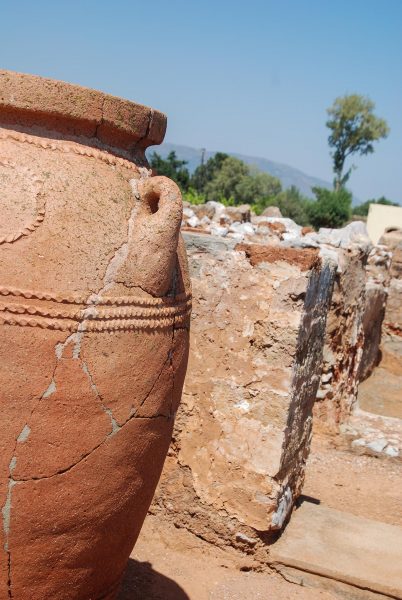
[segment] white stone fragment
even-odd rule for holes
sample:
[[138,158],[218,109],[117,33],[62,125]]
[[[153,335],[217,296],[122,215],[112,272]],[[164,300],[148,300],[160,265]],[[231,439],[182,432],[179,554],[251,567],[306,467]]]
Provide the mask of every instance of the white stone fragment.
[[196,215],[195,214],[194,212],[191,208],[185,207],[183,209],[183,216],[186,217],[187,220],[191,218]]
[[366,446],[366,440],[363,439],[363,438],[360,438],[353,440],[351,444],[352,447]]
[[390,457],[398,457],[399,455],[399,451],[396,447],[389,445],[385,448],[385,454]]
[[236,240],[240,242],[244,240],[244,235],[240,233],[229,232],[226,236],[232,239]]
[[387,445],[388,441],[384,438],[379,438],[379,439],[371,441],[366,444],[368,448],[374,452],[381,453]]
[[366,226],[363,222],[355,221],[344,227],[339,229],[320,228],[318,233],[310,233],[304,236],[322,244],[327,244],[331,246],[345,248],[349,247],[353,244],[357,244],[371,246],[371,245]]
[[187,220],[188,226],[195,228],[199,226],[200,224],[200,220],[195,214],[190,218]]
[[210,227],[210,231],[212,235],[216,235],[218,236],[225,237],[228,233],[228,229],[229,228],[218,225],[215,223],[213,223]]
[[275,513],[273,514],[271,524],[273,529],[280,529],[283,525],[292,507],[292,493],[290,489],[286,488],[282,496],[279,501],[278,507]]
[[253,546],[258,542],[258,539],[256,538],[251,538],[248,536],[240,532],[236,532],[235,537],[236,540],[247,544]]

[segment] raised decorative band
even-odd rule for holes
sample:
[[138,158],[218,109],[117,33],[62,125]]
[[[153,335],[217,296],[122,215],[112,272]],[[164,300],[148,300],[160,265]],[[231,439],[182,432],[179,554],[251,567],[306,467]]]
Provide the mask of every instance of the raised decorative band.
[[26,299],[41,300],[67,304],[81,304],[86,306],[94,304],[97,305],[109,305],[118,306],[127,305],[161,307],[174,305],[191,299],[191,295],[187,293],[183,293],[172,296],[166,296],[161,298],[153,297],[140,297],[130,296],[108,297],[98,297],[96,301],[92,302],[88,302],[88,295],[80,294],[57,294],[53,292],[26,290],[20,288],[4,286],[0,286],[0,296],[4,296],[21,297]]
[[31,221],[26,223],[18,230],[9,232],[5,235],[0,235],[0,245],[7,243],[12,243],[24,236],[28,236],[39,227],[44,220],[46,208],[46,202],[41,192],[43,181],[33,170],[28,167],[20,166],[14,161],[3,159],[0,155],[0,167],[12,169],[12,170],[18,172],[19,177],[23,176],[30,186],[32,195],[32,201],[35,206],[35,217]]
[[[169,328],[175,325],[185,326],[188,321],[191,310],[191,296],[187,294],[181,294],[175,297],[153,298],[128,296],[103,298],[98,296],[93,296],[86,300],[81,296],[56,295],[51,293],[30,291],[13,288],[1,287],[0,294],[4,299],[0,304],[0,324],[28,327],[36,327],[66,331],[108,331]],[[21,298],[25,298],[25,302],[21,302]]]
[[67,142],[64,140],[53,140],[11,130],[5,129],[0,129],[0,140],[11,140],[22,143],[26,143],[36,147],[53,151],[58,151],[64,153],[69,153],[94,158],[112,166],[120,166],[129,169],[138,173],[138,167],[132,162],[126,159],[118,157],[103,150],[100,150],[74,142]]

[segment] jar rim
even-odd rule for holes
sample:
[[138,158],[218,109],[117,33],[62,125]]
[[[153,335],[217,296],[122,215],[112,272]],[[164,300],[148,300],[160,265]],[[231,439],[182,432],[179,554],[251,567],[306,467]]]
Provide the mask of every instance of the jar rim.
[[56,132],[70,136],[91,139],[102,144],[126,151],[143,151],[149,146],[162,143],[165,134],[167,118],[163,113],[143,105],[93,89],[57,80],[0,69],[0,124],[13,125]]

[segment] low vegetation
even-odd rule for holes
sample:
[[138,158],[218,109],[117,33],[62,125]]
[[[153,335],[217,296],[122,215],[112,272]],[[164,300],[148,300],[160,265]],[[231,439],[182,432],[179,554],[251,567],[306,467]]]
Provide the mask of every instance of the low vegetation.
[[249,203],[256,214],[261,214],[268,206],[277,206],[284,217],[288,217],[301,225],[311,225],[316,228],[323,227],[335,228],[342,226],[351,219],[352,215],[367,216],[370,203],[398,205],[383,197],[377,200],[370,200],[352,209],[352,195],[345,187],[355,165],[346,168],[346,161],[350,156],[368,154],[374,152],[373,143],[387,136],[389,130],[386,122],[374,115],[374,105],[370,99],[353,94],[335,100],[334,104],[327,110],[329,117],[327,125],[330,130],[329,143],[335,176],[333,190],[317,187],[311,189],[317,199],[313,200],[306,197],[294,186],[284,190],[279,179],[227,154],[218,152],[213,157],[199,165],[191,175],[188,169],[186,161],[179,159],[173,150],[165,159],[155,152],[150,156],[150,165],[155,172],[173,179],[182,190],[183,199],[193,204],[201,204],[210,200],[232,206]]
[[359,216],[367,216],[369,211],[370,204],[379,204],[393,206],[399,206],[399,204],[391,201],[385,198],[386,197],[382,197],[377,200],[373,199],[367,201],[353,208],[353,214]]

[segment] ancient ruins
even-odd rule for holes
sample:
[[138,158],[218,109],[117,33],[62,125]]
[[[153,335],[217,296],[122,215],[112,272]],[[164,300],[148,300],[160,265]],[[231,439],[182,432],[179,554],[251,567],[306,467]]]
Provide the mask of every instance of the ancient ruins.
[[[344,599],[402,598],[402,582],[397,571],[402,537],[390,510],[394,501],[389,484],[382,503],[375,497],[368,515],[353,514],[353,506],[327,506],[312,494],[317,480],[335,478],[340,489],[363,472],[383,471],[391,483],[402,455],[402,229],[390,228],[374,246],[360,220],[335,230],[303,228],[272,207],[257,217],[247,205],[227,207],[217,202],[183,206],[179,189],[170,179],[151,174],[143,151],[163,140],[167,118],[150,108],[68,84],[0,70],[0,175],[2,199],[0,227],[1,497],[0,600],[86,600],[139,599],[129,592],[130,562],[121,596],[117,596],[122,575],[147,513],[144,537],[159,555],[179,556],[178,546],[216,551],[215,574],[234,560],[237,570],[258,589],[261,572],[310,588],[294,598],[334,598],[313,595],[312,588],[335,590]],[[364,549],[367,572],[361,575],[361,556],[348,557],[349,531]],[[375,539],[388,571],[375,576],[378,555],[364,537],[366,531]],[[147,562],[141,562],[130,591],[149,576]],[[310,460],[324,463],[314,482],[307,479]],[[189,598],[175,587],[173,594],[151,597],[178,600]],[[335,540],[331,551],[318,552],[326,538]],[[341,469],[333,457],[343,451]],[[327,532],[329,521],[340,535]],[[163,526],[162,542],[154,542]],[[325,448],[314,454],[314,444]]]
[[[351,451],[388,459],[399,460],[402,452],[402,427],[400,398],[402,379],[401,255],[402,231],[387,232],[376,247],[370,242],[364,224],[357,221],[339,230],[306,231],[290,220],[276,216],[254,217],[247,206],[230,209],[211,201],[205,205],[184,207],[183,228],[194,294],[189,366],[170,450],[152,508],[152,514],[163,515],[199,537],[223,548],[230,546],[246,552],[264,565],[274,532],[283,529],[302,490],[312,435],[332,435]],[[384,387],[384,377],[394,377],[394,416],[382,416],[360,406],[359,385],[372,391],[373,381]]]

